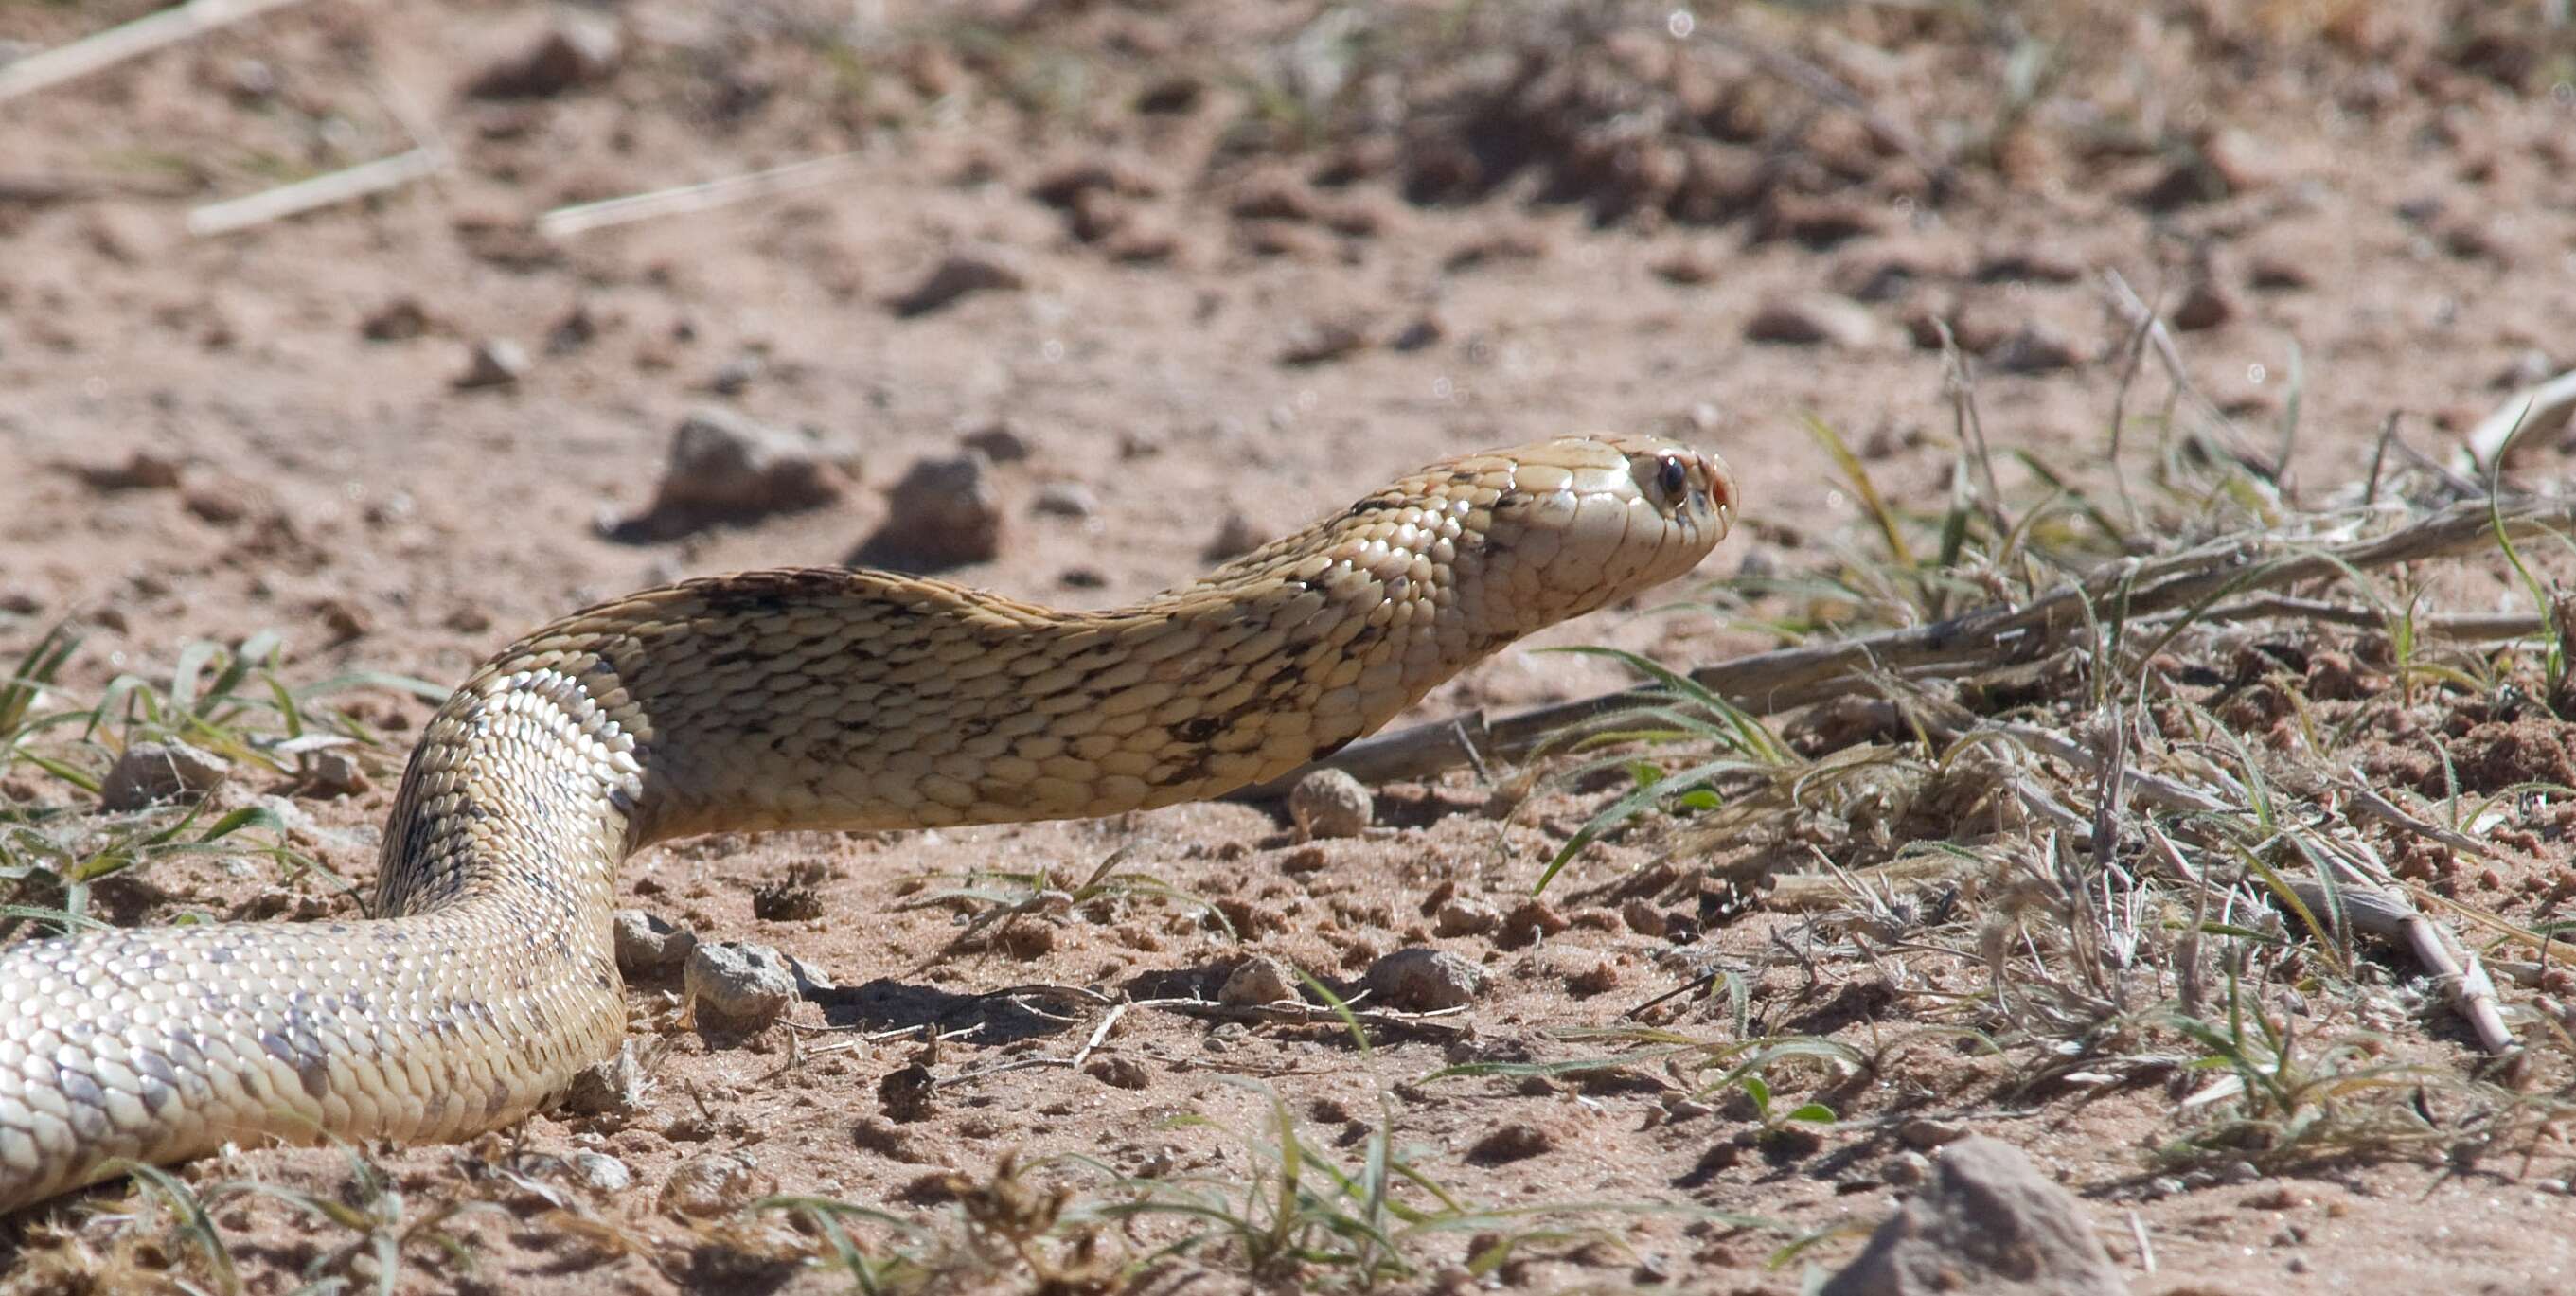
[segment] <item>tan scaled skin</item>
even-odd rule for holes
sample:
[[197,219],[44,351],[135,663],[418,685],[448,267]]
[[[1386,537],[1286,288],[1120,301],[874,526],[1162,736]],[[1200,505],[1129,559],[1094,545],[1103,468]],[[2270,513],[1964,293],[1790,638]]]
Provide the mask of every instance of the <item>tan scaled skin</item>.
[[623,857],[655,841],[720,830],[893,829],[1103,815],[1217,795],[1282,774],[1381,725],[1445,679],[1525,634],[1623,599],[1693,568],[1730,527],[1735,486],[1720,460],[1658,438],[1574,437],[1438,463],[1185,586],[1117,611],[1061,612],[935,581],[864,571],[788,570],[694,580],[599,605],[538,630],[479,668],[423,729],[385,835],[376,920],[112,931],[0,948],[0,1212],[109,1176],[117,1158],[166,1163],[258,1137],[444,1140],[508,1123],[544,1106],[620,1044],[627,1015],[609,938],[615,874]]

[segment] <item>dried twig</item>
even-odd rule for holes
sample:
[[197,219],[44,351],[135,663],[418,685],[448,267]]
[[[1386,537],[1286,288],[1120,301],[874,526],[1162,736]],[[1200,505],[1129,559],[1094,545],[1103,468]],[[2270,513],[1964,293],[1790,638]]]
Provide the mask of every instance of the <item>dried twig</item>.
[[[2490,505],[2483,499],[2450,506],[2382,536],[2326,544],[2275,534],[2234,537],[2171,555],[2121,560],[2022,604],[1988,605],[1942,621],[1829,643],[1754,654],[1694,669],[1689,677],[1754,714],[1770,714],[1879,687],[1873,673],[1905,673],[2025,660],[2039,656],[2089,628],[2088,609],[2118,603],[2132,619],[2187,612],[2206,622],[2235,605],[2251,616],[2305,614],[2302,604],[2281,599],[2221,605],[2230,596],[2457,553],[2493,541]],[[1354,743],[1331,757],[1232,794],[1238,800],[1276,799],[1315,768],[1341,768],[1370,783],[1424,777],[1467,763],[1471,749],[1486,758],[1525,756],[1572,725],[1658,700],[1653,690],[1630,689],[1490,719],[1478,711]],[[2528,500],[2505,506],[2495,514],[2515,537],[2576,527],[2576,500]],[[2428,618],[2418,624],[2428,629],[2457,628],[2476,638],[2507,637],[2514,625],[2484,618]]]
[[108,66],[240,21],[298,0],[196,0],[0,66],[0,102],[98,71]]
[[2453,468],[2464,477],[2482,478],[2517,447],[2550,435],[2567,426],[2576,409],[2576,370],[2572,370],[2517,391],[2475,426],[2453,458]]
[[199,206],[188,213],[187,231],[198,238],[223,235],[396,188],[442,172],[452,163],[447,150],[435,144],[426,144],[406,152],[238,198]]
[[854,152],[819,157],[764,170],[701,183],[556,208],[541,215],[536,229],[547,238],[560,239],[603,228],[666,216],[697,213],[824,184],[840,177],[859,156]]
[[1352,1007],[1341,1010],[1319,1005],[1288,1002],[1240,1005],[1197,999],[1172,998],[1135,1001],[1135,1006],[1218,1020],[1261,1023],[1335,1026],[1346,1025],[1343,1013],[1361,1026],[1394,1033],[1406,1033],[1446,1040],[1464,1033],[1466,1028],[1440,1019],[1465,1013],[1464,1007],[1421,1013],[1401,1013]]
[[2276,461],[2251,448],[2241,429],[2196,387],[2189,376],[2171,332],[2159,314],[2144,301],[2115,269],[2102,271],[2102,287],[2107,301],[2131,328],[2143,330],[2181,404],[2199,425],[2189,431],[2218,455],[2237,462],[2269,483],[2277,484],[2288,464]]

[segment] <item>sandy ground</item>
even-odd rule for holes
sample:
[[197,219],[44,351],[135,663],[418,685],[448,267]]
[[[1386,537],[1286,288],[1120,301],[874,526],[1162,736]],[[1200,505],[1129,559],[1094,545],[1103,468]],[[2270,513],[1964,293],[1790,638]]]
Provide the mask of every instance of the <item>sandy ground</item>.
[[[1109,606],[1193,576],[1230,513],[1273,533],[1433,457],[1583,427],[1680,430],[1733,462],[1748,521],[1701,575],[1806,565],[1859,535],[1860,513],[1801,420],[1837,427],[1901,508],[1939,508],[1952,456],[1939,357],[1908,340],[1909,317],[1944,312],[1989,342],[2035,328],[2073,363],[1980,378],[1989,436],[2057,464],[2099,462],[2124,338],[2096,277],[2112,269],[2168,308],[2205,282],[2225,318],[2181,337],[2194,380],[2267,444],[2296,402],[2295,483],[2319,496],[2365,473],[2385,418],[2436,456],[2503,394],[2576,358],[2576,99],[2543,69],[2519,92],[2411,45],[2395,87],[2270,69],[2191,109],[2238,170],[2229,195],[2161,211],[2136,195],[2166,164],[2062,149],[2016,172],[1977,169],[1934,203],[1905,177],[1862,177],[1833,196],[1863,228],[1824,247],[1737,221],[1614,220],[1510,186],[1483,200],[1415,205],[1395,177],[1317,185],[1329,153],[1231,146],[1245,94],[1205,68],[1293,42],[1312,6],[1137,7],[1025,20],[1026,59],[996,61],[923,6],[885,5],[881,40],[835,55],[792,5],[719,18],[674,4],[616,8],[628,48],[614,75],[541,98],[470,96],[472,71],[525,46],[542,12],[489,4],[430,12],[322,1],[0,105],[0,547],[0,652],[69,617],[89,635],[69,681],[166,675],[185,643],[281,630],[291,679],[370,669],[451,683],[508,636],[589,600],[694,573],[847,560],[909,463],[1001,426],[1031,449],[995,470],[1008,514],[1000,556],[946,574],[1038,602]],[[656,1244],[628,1254],[547,1228],[480,1221],[471,1277],[422,1249],[406,1281],[424,1290],[823,1289],[822,1275],[729,1271],[655,1203],[684,1158],[740,1150],[778,1187],[933,1217],[936,1170],[1080,1151],[1124,1173],[1243,1172],[1266,1081],[1320,1140],[1352,1158],[1384,1099],[1403,1147],[1461,1196],[1499,1207],[1570,1200],[1689,1203],[1820,1228],[1882,1215],[1903,1118],[1922,1116],[2007,1137],[2084,1195],[2139,1291],[2576,1291],[2560,1153],[2443,1168],[2387,1157],[2150,1198],[2145,1148],[2171,1135],[2172,1099],[2154,1086],[2044,1103],[2013,1095],[2006,1066],[1921,1044],[1878,1083],[1827,1088],[1843,1119],[1808,1146],[1744,1151],[1740,1111],[1673,1118],[1664,1084],[1422,1078],[1450,1061],[1576,1058],[1605,1046],[1568,1040],[1714,964],[1747,968],[1764,1022],[1856,1041],[1900,1029],[1900,1015],[1762,957],[1792,915],[1756,914],[1706,929],[1688,904],[1644,922],[1582,895],[1658,855],[1651,840],[1597,848],[1549,898],[1567,927],[1533,944],[1433,933],[1428,914],[1453,893],[1511,909],[1603,791],[1554,788],[1496,818],[1465,776],[1386,793],[1381,837],[1303,846],[1266,810],[1208,804],[1105,821],[882,836],[723,837],[648,851],[627,870],[628,902],[712,937],[776,943],[846,988],[797,1009],[806,1026],[963,1030],[935,1055],[943,1072],[1080,1048],[1100,1011],[977,995],[1028,982],[1162,995],[1211,990],[1248,947],[1337,978],[1402,945],[1446,947],[1498,974],[1463,1038],[1388,1038],[1363,1057],[1336,1032],[1130,1012],[1095,1052],[1116,1068],[1004,1070],[896,1120],[878,1090],[919,1043],[776,1031],[740,1044],[669,1027],[666,980],[631,988],[640,1029],[668,1049],[643,1108],[620,1118],[541,1117],[478,1147],[387,1150],[380,1160],[416,1199],[460,1193],[472,1158],[606,1151],[636,1180],[591,1205]],[[600,525],[650,501],[674,426],[709,403],[853,445],[860,486],[837,505],[647,544],[606,539]],[[1584,696],[1625,676],[1538,646],[1606,642],[1689,663],[1771,643],[1691,608],[1618,608],[1541,637],[1434,693],[1420,717]],[[1508,1283],[1788,1293],[1798,1272],[1762,1267],[1779,1237],[1641,1215],[1589,1243],[1538,1245]],[[1082,876],[1117,851],[1131,869],[1231,904],[1239,945],[1188,903],[1140,896],[1086,908],[1002,948],[923,961],[960,929],[948,908],[898,908],[922,883],[988,869]],[[406,148],[404,112],[435,124],[456,165],[385,196],[216,238],[184,232],[188,208]],[[681,185],[848,150],[844,168],[798,192],[553,240],[529,222],[557,205]],[[300,846],[364,878],[418,699],[379,692],[352,704],[391,735],[363,794],[298,802]],[[2009,51],[1935,36],[1878,52],[1817,40],[1890,113],[1928,112]],[[256,1288],[279,1289],[331,1240],[277,1206],[234,1206],[224,1219]],[[134,919],[233,909],[281,887],[350,910],[328,887],[206,870],[157,879]],[[887,304],[958,253],[1005,257],[1026,283],[907,317]],[[1039,191],[1083,165],[1115,170],[1121,234],[1089,241]],[[190,1178],[255,1176],[338,1191],[350,1172],[339,1153],[250,1149]],[[1847,338],[1800,346],[1747,338],[1765,308],[1819,293],[1856,316]],[[1028,107],[995,86],[1067,51],[1098,53],[1075,108]],[[12,6],[0,38],[50,46],[140,10]],[[532,357],[515,383],[460,390],[470,346],[501,338]],[[1154,66],[1197,68],[1208,88],[1180,112],[1133,109]],[[140,453],[179,465],[177,487],[112,489],[93,476]],[[755,886],[808,882],[822,917],[756,918]],[[1717,1037],[1730,1028],[1722,999],[1667,1009],[1655,1024]],[[1285,357],[1333,326],[1371,343],[1312,364]],[[1097,501],[1089,518],[1034,507],[1059,482]],[[374,340],[368,326],[409,304],[418,335]]]

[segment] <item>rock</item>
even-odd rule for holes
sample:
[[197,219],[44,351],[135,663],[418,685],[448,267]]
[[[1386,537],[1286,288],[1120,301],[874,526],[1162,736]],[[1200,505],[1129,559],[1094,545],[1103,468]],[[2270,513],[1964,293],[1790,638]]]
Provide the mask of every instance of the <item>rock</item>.
[[530,360],[525,349],[515,342],[505,339],[488,339],[476,343],[470,348],[466,368],[451,383],[458,391],[513,386],[530,369]]
[[1554,906],[1543,900],[1532,898],[1517,905],[1505,918],[1498,943],[1508,949],[1519,948],[1536,942],[1544,937],[1559,934],[1568,929],[1569,921]]
[[216,481],[201,484],[186,491],[182,496],[182,503],[189,513],[211,524],[224,526],[239,522],[250,514],[255,506],[253,498],[247,489],[235,482]]
[[207,792],[224,781],[229,767],[223,759],[184,742],[139,742],[125,749],[110,769],[101,787],[102,808],[111,811],[134,811],[161,800]]
[[855,456],[836,452],[799,433],[765,426],[730,410],[708,406],[688,414],[674,434],[664,473],[653,502],[645,511],[606,528],[611,538],[633,541],[667,538],[725,521],[745,521],[776,513],[820,508],[842,501],[855,482],[848,466]]
[[1957,1141],[1964,1136],[1965,1131],[1955,1124],[1924,1118],[1907,1119],[1899,1128],[1897,1137],[1911,1149],[1926,1150],[1944,1146]]
[[631,1039],[622,1042],[618,1052],[608,1059],[577,1071],[562,1103],[567,1110],[579,1115],[632,1119],[646,1107],[653,1083]]
[[1467,1159],[1476,1163],[1490,1165],[1524,1160],[1552,1150],[1557,1142],[1555,1135],[1543,1127],[1527,1122],[1511,1122],[1495,1128],[1476,1141],[1467,1151]]
[[656,1202],[661,1209],[692,1218],[714,1218],[728,1215],[777,1189],[774,1177],[761,1170],[746,1151],[703,1152],[675,1165]]
[[2221,326],[2230,321],[2237,312],[2232,297],[2214,283],[2204,280],[2192,284],[2169,316],[2170,321],[2176,329],[2184,331],[2199,331]]
[[1238,964],[1228,976],[1218,994],[1220,1003],[1243,1006],[1268,1004],[1298,999],[1295,973],[1279,960],[1268,955],[1254,954]]
[[683,997],[700,1029],[745,1034],[760,1031],[776,1021],[797,997],[796,980],[786,960],[772,947],[746,942],[698,942],[686,962]]
[[825,907],[821,893],[812,885],[789,879],[783,879],[756,885],[752,893],[752,907],[755,918],[777,922],[808,921],[823,916]]
[[298,795],[310,798],[327,799],[358,794],[368,790],[371,784],[356,759],[346,751],[324,750],[315,753],[296,790]]
[[1293,787],[1288,800],[1289,811],[1301,839],[1357,837],[1369,826],[1374,816],[1373,798],[1368,788],[1346,771],[1324,768],[1306,776]]
[[616,961],[622,975],[643,976],[666,972],[688,958],[698,944],[694,934],[656,915],[638,909],[620,909],[612,914],[612,935]]
[[744,352],[724,362],[710,377],[706,385],[710,392],[723,396],[737,396],[747,389],[766,369],[766,359],[756,352]]
[[1924,1183],[1931,1174],[1931,1160],[1921,1152],[1908,1150],[1893,1155],[1883,1162],[1879,1173],[1881,1181],[1894,1187],[1909,1188]]
[[517,53],[491,64],[470,82],[469,93],[482,98],[544,97],[606,78],[616,70],[625,51],[617,23],[603,16],[570,9],[556,9],[549,23]]
[[415,298],[406,296],[393,299],[367,316],[361,323],[361,335],[369,341],[384,342],[407,340],[421,336],[428,330],[431,321],[425,307]]
[[1300,367],[1317,365],[1349,356],[1367,348],[1372,343],[1368,331],[1358,323],[1344,319],[1310,320],[1291,331],[1279,355],[1281,364]]
[[1032,457],[1033,450],[1027,439],[1006,424],[996,423],[971,433],[962,439],[963,447],[983,454],[996,465],[1025,462]]
[[1699,286],[1715,281],[1723,272],[1721,263],[1693,247],[1675,250],[1655,260],[1648,269],[1658,277],[1679,286]]
[[970,294],[992,291],[1016,291],[1026,287],[1030,278],[1017,259],[996,248],[952,255],[935,268],[910,291],[888,303],[897,315],[909,318],[939,310]]
[[1032,505],[1037,513],[1076,519],[1089,519],[1099,512],[1098,500],[1088,487],[1076,482],[1049,482],[1040,488]]
[[2022,249],[1995,254],[1980,262],[1972,275],[1980,283],[2011,282],[2031,282],[2051,284],[2069,284],[2081,281],[2086,269],[2081,261],[2052,249]]
[[1445,335],[1445,328],[1437,315],[1426,314],[1416,318],[1399,329],[1387,344],[1392,350],[1406,353],[1422,350],[1439,342]]
[[933,569],[990,560],[999,554],[1004,515],[989,459],[970,449],[959,455],[918,459],[888,493],[888,518],[861,548],[861,561],[917,569]]
[[1230,510],[1222,520],[1215,534],[1202,551],[1202,557],[1209,561],[1221,561],[1248,553],[1267,542],[1268,536],[1241,512]]
[[1434,917],[1434,930],[1439,936],[1452,937],[1479,935],[1494,929],[1501,922],[1501,914],[1490,905],[1471,899],[1460,898],[1448,901],[1441,905]]
[[1095,1058],[1085,1069],[1086,1073],[1112,1087],[1128,1090],[1143,1090],[1151,1084],[1151,1074],[1143,1064],[1124,1055]]
[[2248,278],[2254,288],[2264,291],[2285,291],[2306,289],[2312,286],[2313,279],[2308,269],[2293,258],[2283,255],[2266,255],[2255,258],[2249,267]]
[[1877,1230],[1861,1254],[1823,1285],[1824,1296],[1893,1296],[1970,1291],[2008,1296],[2117,1296],[2127,1290],[2071,1194],[2044,1176],[2013,1146],[1984,1136],[1968,1136],[1933,1160],[1931,1179]]
[[593,1151],[580,1151],[572,1154],[567,1160],[582,1186],[601,1192],[621,1191],[633,1184],[633,1171],[623,1161],[613,1156]]
[[1826,345],[1846,349],[1863,349],[1877,344],[1885,334],[1876,316],[1861,304],[1823,294],[1810,294],[1767,302],[1746,325],[1746,336],[1750,341],[1790,345]]
[[1641,936],[1652,938],[1664,936],[1669,928],[1669,922],[1665,913],[1643,897],[1632,897],[1622,905],[1621,918],[1630,930]]
[[1375,960],[1362,979],[1374,1003],[1401,1011],[1432,1011],[1464,1005],[1482,991],[1488,980],[1485,970],[1469,960],[1443,950],[1416,947],[1399,950]]
[[1996,345],[1986,356],[1988,363],[2000,372],[2020,374],[2037,374],[2069,368],[2079,363],[2080,357],[2072,340],[2051,326],[2034,321]]
[[80,476],[91,487],[105,491],[173,489],[179,485],[181,468],[177,461],[148,451],[136,450],[121,465],[110,467],[93,467],[80,470]]

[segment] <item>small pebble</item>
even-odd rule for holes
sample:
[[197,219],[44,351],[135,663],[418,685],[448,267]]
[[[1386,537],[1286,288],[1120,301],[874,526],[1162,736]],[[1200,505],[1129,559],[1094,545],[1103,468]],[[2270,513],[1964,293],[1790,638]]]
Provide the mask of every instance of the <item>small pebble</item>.
[[625,47],[617,23],[609,17],[561,8],[523,49],[486,67],[469,85],[470,94],[488,98],[545,97],[610,76],[622,60]]
[[1842,349],[1866,349],[1879,343],[1887,335],[1877,317],[1867,307],[1845,299],[1819,294],[1811,294],[1769,302],[1760,308],[1746,326],[1746,338],[1753,342],[1793,345],[1824,345]]
[[367,791],[371,784],[357,760],[345,751],[325,750],[315,754],[310,767],[297,790],[299,795],[325,799],[354,795]]
[[1357,837],[1367,828],[1374,818],[1374,800],[1369,790],[1347,771],[1323,768],[1304,777],[1293,787],[1289,799],[1289,811],[1301,839]]
[[1281,961],[1268,955],[1254,954],[1241,962],[1231,971],[1218,994],[1220,1003],[1242,1006],[1271,1004],[1298,999],[1295,973]]
[[727,1215],[776,1190],[775,1178],[761,1170],[747,1151],[700,1152],[674,1167],[658,1198],[659,1208],[692,1218],[714,1218]]
[[631,1039],[621,1043],[619,1051],[608,1059],[577,1071],[562,1103],[573,1114],[631,1119],[645,1109],[653,1084]]
[[583,1185],[596,1191],[607,1192],[621,1191],[633,1184],[633,1172],[622,1160],[610,1155],[589,1151],[579,1151],[570,1156],[569,1163]]
[[1089,488],[1078,482],[1048,482],[1037,491],[1033,506],[1037,513],[1076,519],[1089,519],[1099,512],[1099,501]]
[[101,806],[108,811],[128,811],[187,794],[201,794],[223,782],[229,770],[224,759],[184,742],[136,742],[117,758],[102,785]]
[[797,996],[796,980],[785,959],[772,947],[746,942],[700,942],[690,954],[684,974],[684,997],[699,1028],[736,1033],[754,1033],[777,1021]]
[[1000,553],[1003,513],[990,459],[972,450],[957,455],[919,459],[889,492],[887,520],[865,548],[893,559],[937,567],[987,561]]
[[1921,1184],[1928,1178],[1931,1168],[1930,1159],[1921,1152],[1908,1150],[1891,1156],[1882,1166],[1880,1176],[1884,1183],[1898,1187],[1911,1187]]
[[1123,1056],[1111,1056],[1094,1059],[1085,1069],[1087,1074],[1114,1088],[1129,1090],[1141,1090],[1150,1086],[1151,1074],[1139,1061]]
[[636,909],[620,909],[612,915],[612,931],[616,960],[621,972],[628,976],[648,975],[667,971],[689,957],[697,943],[694,934],[658,916]]
[[983,454],[997,465],[1024,462],[1031,458],[1033,452],[1028,440],[1007,424],[996,423],[969,434],[962,439],[963,447]]
[[1501,922],[1501,913],[1490,905],[1474,899],[1456,898],[1442,904],[1434,917],[1434,931],[1443,938],[1479,935],[1492,930]]
[[914,317],[937,311],[969,295],[983,292],[1020,290],[1026,287],[1030,278],[1017,259],[998,249],[952,255],[931,271],[913,289],[890,302],[892,309],[902,317]]
[[488,339],[475,343],[469,350],[466,367],[452,382],[459,391],[513,386],[528,372],[530,365],[528,354],[518,343],[505,339]]
[[1400,950],[1373,961],[1362,979],[1374,1002],[1402,1011],[1432,1011],[1460,1006],[1472,1000],[1485,986],[1489,977],[1481,966],[1448,951],[1416,947]]
[[691,412],[675,430],[654,500],[645,511],[608,527],[611,538],[634,541],[668,538],[723,521],[749,520],[775,513],[819,508],[841,501],[852,487],[854,455],[844,447],[829,446],[796,432],[767,426],[727,409],[710,406]]
[[1209,561],[1220,561],[1247,553],[1261,546],[1269,538],[1240,512],[1229,511],[1220,524],[1216,534],[1202,552],[1202,556]]

